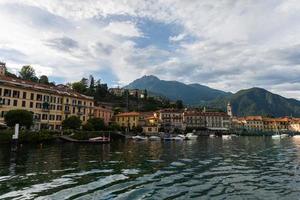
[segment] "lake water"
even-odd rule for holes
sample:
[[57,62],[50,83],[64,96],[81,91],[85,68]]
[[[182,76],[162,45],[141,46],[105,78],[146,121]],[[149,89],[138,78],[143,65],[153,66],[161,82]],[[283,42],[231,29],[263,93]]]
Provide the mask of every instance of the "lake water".
[[269,137],[238,137],[229,139],[201,137],[196,141],[170,142],[150,142],[116,141],[111,144],[101,145],[72,144],[68,143],[56,143],[40,145],[24,145],[16,152],[12,152],[10,146],[1,144],[0,149],[0,199],[134,199],[290,199],[300,199],[300,139],[290,138],[275,140]]

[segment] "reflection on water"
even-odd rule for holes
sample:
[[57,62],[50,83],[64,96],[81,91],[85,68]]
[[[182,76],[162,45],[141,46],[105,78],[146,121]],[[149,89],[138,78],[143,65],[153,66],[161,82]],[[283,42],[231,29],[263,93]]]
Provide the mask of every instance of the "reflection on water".
[[227,140],[220,138],[213,138],[201,137],[198,141],[164,142],[156,141],[150,142],[118,141],[111,144],[101,145],[91,145],[64,143],[59,143],[39,145],[23,145],[15,152],[11,151],[11,147],[6,145],[0,145],[0,199],[147,199],[207,199],[211,198],[220,199],[297,199],[300,195],[300,139],[290,138],[279,140],[273,140],[267,137],[238,137]]

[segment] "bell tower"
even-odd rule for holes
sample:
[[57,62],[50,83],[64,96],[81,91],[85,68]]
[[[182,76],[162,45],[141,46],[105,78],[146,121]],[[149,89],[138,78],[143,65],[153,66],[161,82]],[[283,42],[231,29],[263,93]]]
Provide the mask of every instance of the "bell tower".
[[0,76],[5,76],[6,66],[6,65],[4,62],[0,62]]
[[227,113],[229,117],[230,115],[231,119],[233,117],[232,108],[230,102],[228,102],[227,107]]

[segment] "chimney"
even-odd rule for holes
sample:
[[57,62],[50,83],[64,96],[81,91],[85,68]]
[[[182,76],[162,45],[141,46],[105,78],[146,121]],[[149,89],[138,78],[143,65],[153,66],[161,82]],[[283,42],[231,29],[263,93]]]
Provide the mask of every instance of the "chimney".
[[5,76],[6,66],[6,65],[4,62],[0,62],[0,76]]

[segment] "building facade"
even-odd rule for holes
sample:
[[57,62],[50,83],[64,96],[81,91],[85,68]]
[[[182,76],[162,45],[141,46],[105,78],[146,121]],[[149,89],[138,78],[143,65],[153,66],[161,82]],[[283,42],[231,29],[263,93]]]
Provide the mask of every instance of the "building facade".
[[[53,129],[60,130],[62,125],[63,120],[71,116],[78,116],[84,124],[85,122],[94,115],[94,102],[93,97],[89,97],[75,92],[69,89],[55,86],[42,84],[15,78],[5,76],[5,71],[4,74],[0,75],[0,122],[4,123],[4,116],[9,110],[20,109],[27,110],[33,113],[34,117],[34,129]],[[5,65],[0,68],[5,68]]]
[[175,129],[184,130],[185,128],[183,122],[183,112],[182,110],[170,109],[159,110],[159,126],[167,132],[171,132],[175,130]]
[[98,118],[102,118],[105,124],[105,125],[109,125],[111,123],[113,115],[113,112],[112,107],[104,105],[98,105],[94,107],[94,117]]
[[196,111],[185,111],[183,115],[183,119],[184,125],[186,128],[193,129],[204,129],[225,130],[229,130],[231,126],[230,116],[227,114],[223,112],[210,112],[202,111],[204,112]]
[[124,113],[120,113],[114,116],[116,124],[117,124],[121,127],[128,130],[128,131],[132,130],[137,127],[139,126],[140,117],[140,113],[136,112],[128,112]]

